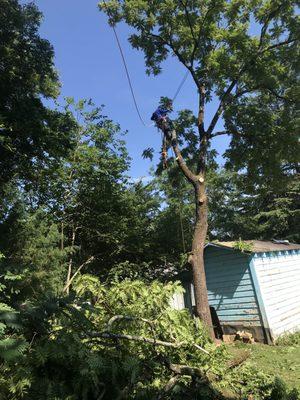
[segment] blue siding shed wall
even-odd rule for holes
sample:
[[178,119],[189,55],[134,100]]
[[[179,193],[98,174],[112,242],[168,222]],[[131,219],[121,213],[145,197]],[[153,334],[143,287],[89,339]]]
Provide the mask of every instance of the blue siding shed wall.
[[209,246],[205,249],[205,265],[209,302],[215,309],[222,325],[261,326],[261,318],[254,287],[249,266],[249,256],[240,252]]

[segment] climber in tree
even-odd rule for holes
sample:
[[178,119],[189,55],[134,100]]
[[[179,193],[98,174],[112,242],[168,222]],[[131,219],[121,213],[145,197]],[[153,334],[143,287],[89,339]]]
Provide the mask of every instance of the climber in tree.
[[168,116],[168,115],[173,109],[171,99],[164,103],[166,104],[161,104],[152,115],[151,120],[155,122],[157,127],[162,131],[168,140],[171,140],[171,132],[173,127],[172,122]]
[[168,115],[173,110],[172,101],[168,100],[164,102],[166,104],[161,104],[152,115],[151,120],[155,122],[156,125],[163,133],[162,156],[163,160],[163,167],[167,169],[167,146],[169,141],[170,142],[177,137],[176,136],[173,124]]

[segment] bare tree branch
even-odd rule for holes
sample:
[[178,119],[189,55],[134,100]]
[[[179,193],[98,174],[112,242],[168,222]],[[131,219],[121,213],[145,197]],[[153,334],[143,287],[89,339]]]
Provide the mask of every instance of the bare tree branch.
[[297,39],[295,38],[290,38],[286,40],[285,41],[274,44],[264,49],[263,48],[261,52],[259,53],[262,54],[266,52],[277,48],[283,46],[297,41]]
[[[135,341],[145,343],[151,344],[155,346],[161,346],[165,347],[178,348],[183,347],[188,345],[188,343],[184,341],[185,342],[169,342],[160,340],[136,335],[124,334],[119,334],[108,332],[104,332],[100,333],[96,332],[88,332],[88,336],[95,339],[100,338],[100,339],[125,340]],[[191,343],[191,345],[209,356],[210,353],[197,344]]]
[[162,346],[167,347],[178,348],[182,346],[186,342],[168,342],[154,339],[135,335],[123,334],[117,334],[109,332],[105,332],[99,333],[95,332],[93,333],[88,333],[88,335],[92,338],[97,338],[118,340],[119,339],[128,340],[151,344],[155,346]]
[[229,94],[230,94],[237,83],[238,81],[238,79],[234,79],[236,80],[233,80],[226,90],[222,96],[217,110],[212,119],[207,131],[208,136],[210,137],[218,121],[220,116],[222,113],[224,109],[224,105],[227,98]]
[[220,131],[216,132],[210,135],[210,138],[213,138],[219,136],[226,135],[230,135],[231,133],[227,131]]
[[86,260],[83,264],[81,264],[73,275],[69,280],[65,286],[63,290],[63,292],[67,292],[70,286],[73,282],[75,278],[84,267],[92,262],[95,258],[96,257],[92,256]]
[[288,101],[290,100],[288,98],[284,96],[279,94],[275,89],[268,87],[262,84],[263,85],[256,86],[252,88],[246,88],[237,92],[234,97],[234,98],[238,98],[246,94],[251,93],[258,90],[265,90],[269,91],[272,95],[281,100]]
[[173,131],[171,144],[175,154],[177,163],[179,167],[180,168],[187,179],[187,180],[195,186],[195,185],[197,181],[197,176],[193,174],[191,170],[187,167],[186,163],[185,163],[178,145],[178,141],[177,140],[175,131]]

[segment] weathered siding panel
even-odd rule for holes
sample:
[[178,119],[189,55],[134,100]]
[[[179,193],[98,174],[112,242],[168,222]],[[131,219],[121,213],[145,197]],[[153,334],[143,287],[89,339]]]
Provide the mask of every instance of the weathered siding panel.
[[183,293],[175,293],[172,298],[170,304],[171,307],[177,310],[181,310],[185,308],[184,296]]
[[230,250],[213,247],[207,247],[205,251],[205,264],[207,283],[209,302],[215,309],[222,325],[261,326],[261,319],[254,288],[249,268],[249,257],[242,253]]
[[266,312],[267,319],[274,338],[286,332],[291,332],[296,330],[300,330],[300,250],[271,253],[257,253],[253,259],[253,262]]

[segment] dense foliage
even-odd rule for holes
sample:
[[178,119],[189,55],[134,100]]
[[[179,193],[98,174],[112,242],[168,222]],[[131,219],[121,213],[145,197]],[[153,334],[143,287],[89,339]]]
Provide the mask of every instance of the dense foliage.
[[[132,47],[144,53],[147,73],[156,75],[162,71],[163,61],[170,57],[176,58],[189,72],[199,95],[199,109],[195,116],[189,110],[180,111],[175,125],[182,156],[191,171],[198,171],[204,153],[209,180],[207,184],[210,204],[209,228],[211,237],[222,239],[235,238],[287,238],[295,241],[299,239],[297,228],[299,220],[299,143],[297,133],[299,129],[299,82],[297,74],[299,67],[299,21],[296,1],[272,2],[262,0],[218,1],[205,0],[200,2],[188,1],[111,1],[100,2],[100,8],[108,15],[111,25],[124,21],[132,28],[128,39]],[[232,138],[229,147],[225,154],[227,172],[215,173],[211,160],[216,154],[210,151],[214,138],[227,134]],[[209,113],[205,113],[206,107],[213,99],[219,105],[212,119]],[[176,191],[181,184],[180,180],[172,171],[171,183]],[[178,203],[185,201],[190,190],[186,184],[185,191]],[[224,129],[216,131],[218,121],[222,116]],[[143,155],[151,157],[153,149],[148,148]],[[194,202],[193,195],[188,198],[190,203]],[[191,217],[189,211],[185,218]]]
[[[44,100],[57,98],[59,83],[53,62],[53,50],[48,41],[40,37],[38,31],[41,15],[34,4],[20,5],[17,0],[1,0],[0,15],[0,335],[0,400],[13,400],[188,399],[297,400],[297,391],[289,391],[282,382],[254,368],[245,360],[232,359],[225,346],[213,345],[201,322],[184,310],[178,311],[171,307],[173,295],[183,290],[177,282],[163,284],[161,279],[185,266],[194,224],[193,192],[179,173],[174,160],[170,160],[168,170],[162,171],[160,164],[151,183],[133,182],[128,175],[130,160],[120,126],[103,115],[103,110],[88,100],[75,101],[67,97],[64,104],[49,108]],[[234,137],[224,170],[219,170],[214,160],[215,152],[209,149],[207,157],[210,204],[211,238],[268,238],[282,235],[296,240],[295,221],[297,217],[297,144],[295,140],[296,110],[288,105],[295,97],[294,74],[284,74],[283,86],[275,98],[259,98],[268,105],[259,111],[257,97],[244,99],[243,107],[249,111],[247,119],[242,118],[240,104],[234,103],[225,124],[233,123],[242,134],[240,138]],[[184,146],[182,153],[191,169],[197,165],[197,120],[189,110],[182,110],[175,122],[179,143]],[[219,90],[227,78],[225,72],[233,66],[224,53],[220,51],[207,61],[209,65],[217,64]],[[167,55],[163,52],[148,53],[148,66],[156,72],[156,63]],[[266,143],[272,135],[272,169],[266,150]],[[289,8],[284,7],[285,24],[293,25]],[[134,8],[127,17],[134,20],[138,11]],[[251,145],[253,125],[257,131],[256,140]],[[181,33],[189,44],[187,25]],[[145,7],[145,2],[131,2],[133,6]],[[247,147],[247,155],[240,157],[241,149]],[[226,38],[234,48],[234,36]],[[214,26],[216,20],[208,18],[209,26]],[[237,35],[240,28],[236,25],[232,35]],[[225,65],[220,68],[220,59],[224,59]],[[173,2],[159,2],[166,5],[172,6]],[[233,7],[231,19],[237,15]],[[283,148],[281,138],[283,134],[285,139]],[[217,88],[213,84],[208,92]]]
[[[230,359],[224,346],[218,347],[211,343],[199,320],[192,319],[187,310],[176,311],[169,305],[173,294],[182,290],[177,283],[164,284],[156,282],[147,285],[141,281],[124,280],[104,285],[94,275],[82,275],[76,281],[72,295],[63,297],[40,295],[37,301],[28,298],[18,305],[18,312],[5,303],[1,303],[0,316],[1,320],[0,345],[1,370],[0,387],[0,399],[54,399],[58,400],[105,399],[175,399],[186,398],[225,399],[228,395],[232,399],[248,399],[249,394],[254,399],[297,399],[297,392],[293,391],[290,397],[283,384],[245,364]],[[6,287],[2,284],[1,301],[10,302],[9,297],[4,300]],[[288,397],[272,397],[278,390]],[[13,277],[3,276],[2,282]]]
[[17,0],[1,0],[0,15],[0,150],[0,186],[2,198],[3,184],[17,177],[31,180],[35,180],[44,163],[53,162],[72,147],[72,138],[69,133],[72,122],[67,115],[57,110],[50,109],[44,105],[43,98],[54,99],[58,95],[59,87],[58,77],[53,62],[54,54],[53,49],[49,42],[39,36],[38,30],[41,19],[41,14],[33,3],[25,5],[20,5]]

